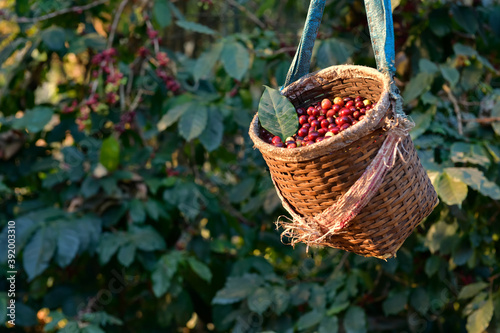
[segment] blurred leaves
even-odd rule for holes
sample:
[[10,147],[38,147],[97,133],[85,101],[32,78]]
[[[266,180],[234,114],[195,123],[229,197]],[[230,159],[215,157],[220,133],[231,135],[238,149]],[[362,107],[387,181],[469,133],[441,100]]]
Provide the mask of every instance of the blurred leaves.
[[25,129],[30,132],[37,133],[43,130],[46,124],[51,120],[54,113],[53,109],[48,107],[42,106],[38,106],[26,111],[23,117],[15,119],[12,123],[12,127],[18,129]]
[[[17,283],[16,288],[16,324],[28,331],[71,332],[213,331],[218,332],[410,332],[419,331],[469,332],[498,331],[500,302],[497,279],[499,226],[497,222],[500,196],[500,123],[487,119],[500,116],[498,57],[500,7],[490,2],[393,2],[396,44],[397,84],[402,89],[406,111],[417,124],[411,132],[419,157],[439,195],[440,203],[399,248],[397,257],[386,261],[354,255],[344,256],[344,250],[285,245],[273,223],[284,212],[264,162],[248,136],[248,128],[266,85],[276,87],[282,84],[295,51],[308,3],[271,0],[256,2],[155,1],[144,7],[140,2],[127,2],[117,24],[112,43],[107,44],[118,4],[110,1],[81,11],[70,1],[22,1],[8,2],[2,9],[0,67],[0,248],[8,249],[9,230],[5,221],[15,221]],[[313,53],[311,72],[337,64],[375,65],[361,2],[328,2]],[[6,318],[9,295],[0,292],[0,319]],[[7,268],[10,253],[0,250],[0,266]],[[408,203],[409,212],[420,203]],[[462,116],[462,133],[457,117]],[[60,15],[58,9],[72,9]]]

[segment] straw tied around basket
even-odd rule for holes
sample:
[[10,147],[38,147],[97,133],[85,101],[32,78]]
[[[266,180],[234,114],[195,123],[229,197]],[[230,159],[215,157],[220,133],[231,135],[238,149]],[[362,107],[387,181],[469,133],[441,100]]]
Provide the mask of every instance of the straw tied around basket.
[[[383,73],[369,67],[344,65],[331,67],[301,77],[285,87],[282,92],[296,108],[306,107],[326,98],[360,95],[377,102],[376,107],[368,111],[364,120],[331,138],[311,145],[294,149],[277,148],[263,141],[259,136],[260,123],[257,114],[252,121],[249,134],[255,145],[261,152],[269,168],[273,182],[283,206],[293,218],[289,221],[277,220],[277,225],[284,228],[283,236],[288,237],[292,245],[302,242],[308,245],[328,246],[342,249],[366,256],[372,256],[385,259],[392,257],[422,219],[429,215],[437,203],[437,194],[420,162],[408,133],[414,124],[402,111],[402,100],[390,75],[392,66],[377,58],[377,63],[383,67]],[[366,0],[368,10],[371,1]],[[317,5],[314,0],[310,6]],[[374,41],[374,48],[378,47]]]

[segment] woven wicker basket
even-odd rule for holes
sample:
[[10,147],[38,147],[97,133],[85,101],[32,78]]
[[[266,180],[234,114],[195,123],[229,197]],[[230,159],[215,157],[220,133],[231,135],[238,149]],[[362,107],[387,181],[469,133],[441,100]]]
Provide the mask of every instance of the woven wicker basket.
[[[269,168],[277,189],[282,197],[297,214],[304,217],[313,217],[332,205],[341,195],[345,194],[363,173],[382,145],[387,134],[383,127],[385,117],[391,115],[390,84],[389,79],[374,69],[361,66],[333,66],[317,72],[310,74],[286,87],[283,93],[297,107],[306,107],[328,97],[339,96],[343,97],[360,95],[377,102],[376,108],[367,112],[366,119],[330,139],[311,145],[294,149],[277,148],[263,141],[258,135],[260,127],[257,114],[253,119],[249,133],[255,145],[261,152]],[[399,148],[404,159],[397,157],[396,163],[385,176],[382,186],[372,199],[342,232],[328,236],[320,245],[334,247],[366,256],[371,256],[385,259],[393,256],[421,220],[430,214],[438,202],[437,195],[416,153],[411,139],[408,135],[401,143]]]

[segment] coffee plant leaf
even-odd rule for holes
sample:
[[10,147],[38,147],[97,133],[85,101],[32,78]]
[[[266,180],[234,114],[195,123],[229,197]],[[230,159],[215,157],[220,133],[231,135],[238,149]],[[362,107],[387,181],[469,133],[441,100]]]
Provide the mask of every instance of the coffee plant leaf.
[[351,306],[347,311],[344,317],[343,325],[346,333],[366,333],[367,331],[366,315],[365,311],[361,308],[357,306]]
[[483,306],[476,310],[469,316],[467,318],[466,328],[468,333],[481,333],[485,331],[488,327],[493,316],[494,308],[492,298],[490,297]]
[[488,180],[484,175],[483,172],[476,168],[445,168],[445,172],[452,177],[466,184],[478,192],[495,200],[500,200],[500,186],[493,182]]
[[250,56],[247,50],[241,43],[234,41],[229,41],[224,43],[222,51],[220,57],[224,68],[229,75],[235,79],[240,81],[247,72],[249,68],[250,64]]
[[203,78],[207,78],[213,69],[216,63],[219,59],[224,45],[223,43],[218,43],[213,45],[210,49],[204,52],[196,61],[195,65],[193,69],[193,75],[195,80],[197,81]]
[[475,296],[481,291],[487,287],[489,286],[489,284],[481,281],[479,282],[474,283],[464,286],[460,291],[458,297],[458,299],[467,299],[471,298]]
[[200,105],[199,106],[193,107],[190,111],[183,114],[180,119],[179,124],[179,133],[186,141],[190,141],[196,138],[202,134],[207,125],[208,117],[208,111],[206,106]]
[[467,195],[467,185],[463,182],[451,176],[446,172],[440,175],[442,176],[437,180],[437,191],[441,199],[448,205],[460,205],[465,199]]
[[56,247],[56,241],[55,236],[51,229],[43,224],[36,232],[29,241],[23,251],[23,268],[28,276],[28,281],[32,280],[43,272],[49,265],[49,263],[55,253]]
[[153,9],[153,16],[155,20],[161,28],[163,28],[167,27],[171,24],[172,20],[172,16],[171,14],[170,7],[168,4],[169,1],[165,0],[158,0],[154,2]]
[[204,25],[198,23],[185,20],[178,20],[177,22],[176,20],[176,25],[186,30],[200,33],[205,34],[212,35],[217,34],[217,32],[210,28]]
[[278,90],[266,86],[260,101],[258,111],[259,119],[262,126],[267,130],[274,135],[279,136],[282,140],[284,142],[286,138],[292,136],[297,132],[299,124],[298,121],[298,116],[293,105],[285,96],[281,95]]

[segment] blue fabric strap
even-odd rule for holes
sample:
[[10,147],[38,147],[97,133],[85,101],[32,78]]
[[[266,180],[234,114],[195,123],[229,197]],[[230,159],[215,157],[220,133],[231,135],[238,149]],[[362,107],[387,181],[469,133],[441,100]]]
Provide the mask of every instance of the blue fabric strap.
[[395,57],[394,34],[391,0],[364,0],[367,14],[369,29],[373,48],[378,70],[384,73],[388,73],[392,77],[395,73]]
[[325,5],[326,0],[311,0],[304,28],[299,45],[289,70],[283,87],[287,86],[301,77],[309,73],[309,70],[313,47],[321,21]]
[[[395,58],[394,35],[391,0],[364,0],[367,16],[371,39],[378,70],[384,73],[390,74],[391,79],[395,72]],[[309,73],[309,70],[313,47],[322,17],[326,0],[311,0],[302,36],[296,53],[289,70],[283,87],[287,86],[301,77]]]

